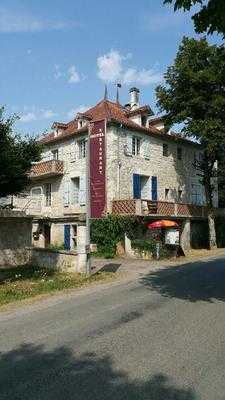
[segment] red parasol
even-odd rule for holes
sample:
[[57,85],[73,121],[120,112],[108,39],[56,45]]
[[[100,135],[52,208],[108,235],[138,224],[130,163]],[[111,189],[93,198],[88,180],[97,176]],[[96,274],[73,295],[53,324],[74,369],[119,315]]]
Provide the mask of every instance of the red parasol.
[[164,228],[179,227],[178,223],[174,221],[170,220],[159,220],[148,224],[148,227],[149,229]]

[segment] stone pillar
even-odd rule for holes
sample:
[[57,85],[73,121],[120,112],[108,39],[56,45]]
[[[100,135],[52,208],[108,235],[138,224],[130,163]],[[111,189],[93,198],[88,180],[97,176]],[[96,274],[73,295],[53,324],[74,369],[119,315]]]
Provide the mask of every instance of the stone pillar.
[[88,262],[90,261],[90,254],[87,254],[86,249],[86,226],[84,225],[78,225],[77,228],[77,249],[78,257],[77,268],[77,272],[82,273],[86,273],[87,263]]
[[129,257],[135,258],[135,254],[134,250],[133,250],[131,245],[131,241],[127,236],[125,233],[125,254]]
[[184,253],[189,250],[191,249],[191,226],[190,219],[185,219],[183,222],[182,227],[180,240],[180,244],[184,252]]

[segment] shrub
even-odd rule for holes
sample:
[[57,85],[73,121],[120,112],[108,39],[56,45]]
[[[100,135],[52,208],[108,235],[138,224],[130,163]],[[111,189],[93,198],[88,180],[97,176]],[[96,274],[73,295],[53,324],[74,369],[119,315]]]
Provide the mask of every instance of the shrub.
[[142,224],[138,218],[134,217],[125,217],[110,215],[106,217],[101,219],[95,219],[91,220],[91,242],[96,243],[98,250],[98,255],[101,255],[107,258],[113,258],[116,254],[116,246],[119,241],[124,242],[125,232],[129,238],[132,239],[137,236],[143,235],[143,231],[146,230],[146,226]]

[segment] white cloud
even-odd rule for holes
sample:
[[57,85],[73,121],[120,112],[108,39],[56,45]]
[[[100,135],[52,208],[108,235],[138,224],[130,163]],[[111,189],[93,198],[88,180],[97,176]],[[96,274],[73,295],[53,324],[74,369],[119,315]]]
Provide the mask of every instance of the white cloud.
[[0,32],[5,33],[33,32],[39,32],[47,30],[62,30],[73,27],[79,25],[73,21],[61,21],[52,19],[50,20],[43,20],[36,17],[30,14],[22,14],[18,12],[8,10],[4,8],[0,8]]
[[125,62],[130,60],[132,58],[132,54],[122,55],[119,51],[115,50],[111,50],[110,52],[97,58],[97,74],[99,78],[105,82],[109,82],[113,83],[118,81],[124,84],[128,85],[136,83],[142,85],[154,84],[160,82],[162,79],[162,74],[157,71],[156,68],[148,69],[142,69],[140,70],[135,67],[131,66],[126,66]]
[[24,110],[24,111],[20,117],[19,121],[23,123],[28,123],[34,121],[41,120],[50,119],[58,115],[57,114],[51,110],[37,109],[34,107],[29,111],[27,111],[27,106]]
[[71,119],[75,118],[76,114],[78,113],[82,113],[89,109],[90,107],[91,106],[81,105],[79,106],[74,108],[68,111],[67,116],[67,117]]
[[80,82],[81,78],[74,65],[72,65],[68,70],[68,82],[71,83],[76,83]]
[[49,119],[54,117],[57,116],[57,113],[56,113],[51,110],[42,110],[40,114],[40,117],[41,115],[43,119]]
[[170,12],[169,10],[162,13],[153,13],[149,15],[145,15],[145,16],[142,22],[142,27],[146,30],[153,31],[157,32],[158,31],[166,30],[178,27],[182,25],[187,20],[187,16],[185,13],[177,11],[175,14],[172,9]]
[[141,85],[156,84],[163,80],[163,75],[153,69],[145,70],[145,69],[138,71],[137,69],[133,68],[128,68],[124,73],[122,81],[123,83],[128,85],[134,83],[136,83]]
[[110,52],[102,56],[99,56],[97,59],[98,75],[101,80],[106,81],[113,82],[119,79],[122,72],[122,62],[123,58],[118,51],[112,50]]
[[33,112],[29,112],[25,114],[23,114],[20,118],[20,122],[26,123],[29,122],[36,120],[37,118],[36,114]]

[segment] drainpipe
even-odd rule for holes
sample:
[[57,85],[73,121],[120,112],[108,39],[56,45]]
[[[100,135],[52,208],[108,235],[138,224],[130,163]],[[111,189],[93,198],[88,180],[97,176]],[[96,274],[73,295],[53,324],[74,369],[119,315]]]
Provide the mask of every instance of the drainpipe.
[[[118,158],[117,165],[117,195],[119,200],[121,195],[120,191],[120,187],[121,173],[121,165],[122,165],[120,157],[120,133],[118,128],[117,130],[118,137],[117,142],[117,160]],[[123,126],[122,123],[119,127],[120,128],[124,127]]]

